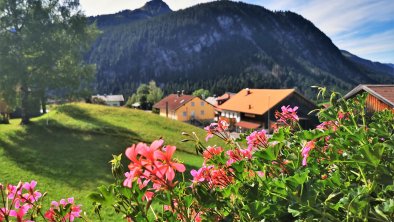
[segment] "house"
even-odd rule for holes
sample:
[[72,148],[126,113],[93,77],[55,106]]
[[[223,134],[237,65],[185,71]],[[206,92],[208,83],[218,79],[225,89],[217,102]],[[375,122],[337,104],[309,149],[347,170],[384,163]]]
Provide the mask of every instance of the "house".
[[299,108],[297,112],[300,119],[301,126],[305,128],[313,128],[317,123],[317,118],[314,116],[308,116],[308,113],[312,110],[318,108],[315,104],[304,97],[293,89],[243,89],[226,102],[223,104],[218,106],[221,112],[221,118],[226,120],[239,131],[250,130],[261,128],[271,130],[273,125],[276,121],[275,116],[275,110],[281,110],[281,106],[286,106],[290,105],[291,107],[298,106]]
[[95,95],[97,96],[92,96],[92,101],[95,101],[93,100],[98,99],[104,101],[106,105],[111,106],[121,106],[123,105],[125,100],[124,99],[123,95]]
[[212,97],[208,97],[205,101],[209,103],[215,107],[215,116],[214,121],[218,121],[220,116],[221,110],[217,107],[222,104],[231,98],[231,97],[236,94],[234,93],[227,92],[222,95],[223,96],[215,97],[217,96]]
[[368,93],[368,95],[366,101],[366,107],[368,112],[382,111],[383,110],[387,109],[392,110],[393,114],[394,112],[394,85],[358,85],[358,86],[345,95],[344,98],[347,99],[352,98],[359,94],[366,92]]
[[216,107],[219,105],[223,104],[225,102],[231,98],[231,96],[235,95],[235,93],[227,92],[225,93],[221,96],[217,97],[215,96],[206,98],[205,101],[206,101],[212,105]]
[[178,92],[177,94],[171,94],[160,101],[152,107],[159,110],[160,115],[168,118],[181,121],[200,120],[213,120],[215,116],[215,110],[214,106],[203,100],[198,97],[190,95],[185,95]]

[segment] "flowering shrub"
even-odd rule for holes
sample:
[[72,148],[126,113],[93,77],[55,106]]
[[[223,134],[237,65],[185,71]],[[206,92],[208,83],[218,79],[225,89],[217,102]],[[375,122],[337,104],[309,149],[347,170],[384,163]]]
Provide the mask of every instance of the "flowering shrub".
[[0,222],[6,221],[31,222],[37,221],[41,216],[45,221],[58,222],[70,222],[81,217],[80,213],[81,213],[80,205],[76,206],[73,198],[70,198],[66,201],[61,199],[60,204],[55,201],[52,202],[51,207],[44,215],[42,212],[42,203],[43,199],[46,195],[46,193],[43,194],[36,189],[37,182],[33,180],[34,181],[22,183],[21,181],[17,186],[10,184],[5,186],[0,183]]
[[315,111],[322,123],[314,129],[304,131],[298,123],[297,107],[285,106],[275,114],[280,125],[272,135],[263,130],[254,132],[248,135],[241,135],[240,139],[232,139],[228,130],[228,124],[222,121],[206,127],[207,134],[206,141],[215,136],[225,140],[227,147],[210,146],[205,148],[195,134],[182,133],[186,137],[185,142],[194,142],[197,153],[202,155],[204,162],[200,169],[193,169],[189,172],[192,179],[184,179],[185,166],[172,158],[175,146],[165,145],[163,140],[154,141],[150,146],[141,143],[128,148],[125,153],[130,162],[127,173],[122,170],[121,155],[113,157],[112,170],[117,182],[111,185],[99,187],[99,192],[91,195],[98,213],[103,205],[110,205],[128,221],[308,221],[321,221],[393,221],[394,215],[394,116],[391,111],[376,112],[372,115],[365,113],[365,95],[361,95],[353,100],[345,101],[333,93],[331,97],[332,107]]

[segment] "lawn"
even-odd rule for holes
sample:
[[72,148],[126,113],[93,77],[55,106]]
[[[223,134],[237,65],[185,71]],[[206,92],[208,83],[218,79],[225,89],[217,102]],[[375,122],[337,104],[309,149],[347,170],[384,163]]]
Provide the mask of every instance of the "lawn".
[[[111,183],[112,179],[109,162],[114,154],[123,153],[126,147],[141,141],[149,143],[158,138],[163,138],[167,144],[177,145],[176,158],[183,161],[189,170],[201,166],[202,160],[199,156],[194,155],[194,147],[192,143],[183,143],[179,141],[183,138],[180,132],[195,132],[203,139],[205,134],[203,130],[180,122],[166,119],[154,114],[123,108],[116,108],[85,104],[67,104],[55,108],[48,114],[34,119],[32,124],[24,127],[19,125],[19,120],[12,120],[10,125],[0,125],[0,180],[3,184],[7,182],[16,183],[20,180],[25,181],[38,180],[38,189],[48,192],[47,205],[52,200],[59,200],[60,198],[75,197],[77,202],[83,205],[83,208],[91,219],[96,220],[90,201],[86,198],[98,185]],[[120,217],[114,214],[111,209],[104,211],[104,221],[119,221]]]

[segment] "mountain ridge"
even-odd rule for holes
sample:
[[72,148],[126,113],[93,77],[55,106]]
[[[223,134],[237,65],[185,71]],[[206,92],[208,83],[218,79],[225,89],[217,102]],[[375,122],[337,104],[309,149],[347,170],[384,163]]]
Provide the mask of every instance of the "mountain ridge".
[[90,24],[95,22],[98,28],[103,29],[109,26],[114,26],[124,24],[141,20],[147,19],[158,16],[168,13],[173,12],[167,4],[161,0],[152,0],[145,3],[145,5],[139,8],[132,10],[126,9],[113,14],[107,14],[87,17]]
[[[326,85],[342,91],[347,90],[360,83],[373,83],[386,82],[388,73],[375,73],[365,70],[363,66],[343,56],[341,51],[335,46],[329,38],[309,21],[296,13],[283,11],[273,12],[262,7],[239,2],[216,1],[165,14],[158,17],[153,17],[110,27],[110,31],[105,31],[96,43],[88,57],[89,62],[98,63],[98,91],[129,94],[133,92],[140,83],[155,79],[168,93],[181,89],[191,91],[197,88],[207,88],[216,93],[227,91],[237,91],[242,88],[283,88],[296,87],[302,92],[312,97],[310,85]],[[108,57],[99,57],[106,54],[114,56]]]

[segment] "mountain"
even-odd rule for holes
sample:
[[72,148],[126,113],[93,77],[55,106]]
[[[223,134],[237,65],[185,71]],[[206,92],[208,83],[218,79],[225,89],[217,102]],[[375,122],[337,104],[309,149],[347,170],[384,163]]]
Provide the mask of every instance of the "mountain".
[[243,88],[296,88],[311,98],[315,95],[310,86],[315,85],[323,85],[342,92],[348,90],[360,83],[369,83],[394,82],[391,74],[384,72],[372,73],[363,66],[344,56],[328,37],[309,21],[297,14],[287,11],[274,12],[261,7],[240,2],[224,1],[216,1],[161,15],[122,23],[118,23],[116,14],[111,17],[116,25],[108,25],[87,56],[88,62],[97,64],[97,88],[100,93],[122,93],[128,95],[136,90],[139,84],[153,79],[168,93],[183,89],[189,93],[198,88],[205,88],[216,94],[228,91],[236,92]]
[[394,64],[390,63],[387,63],[385,64],[391,67],[394,68]]
[[168,5],[164,2],[160,0],[153,0],[148,2],[142,7],[138,9],[134,10],[124,10],[115,14],[103,15],[93,16],[88,18],[90,23],[96,22],[97,26],[101,29],[108,27],[114,26],[127,23],[150,18],[171,12],[173,12]]
[[347,58],[354,62],[355,63],[360,66],[361,69],[365,69],[365,72],[376,73],[382,73],[382,74],[386,73],[391,74],[394,78],[394,64],[386,64],[378,62],[372,62],[372,61],[361,58],[347,51],[343,50],[341,50],[342,54]]

